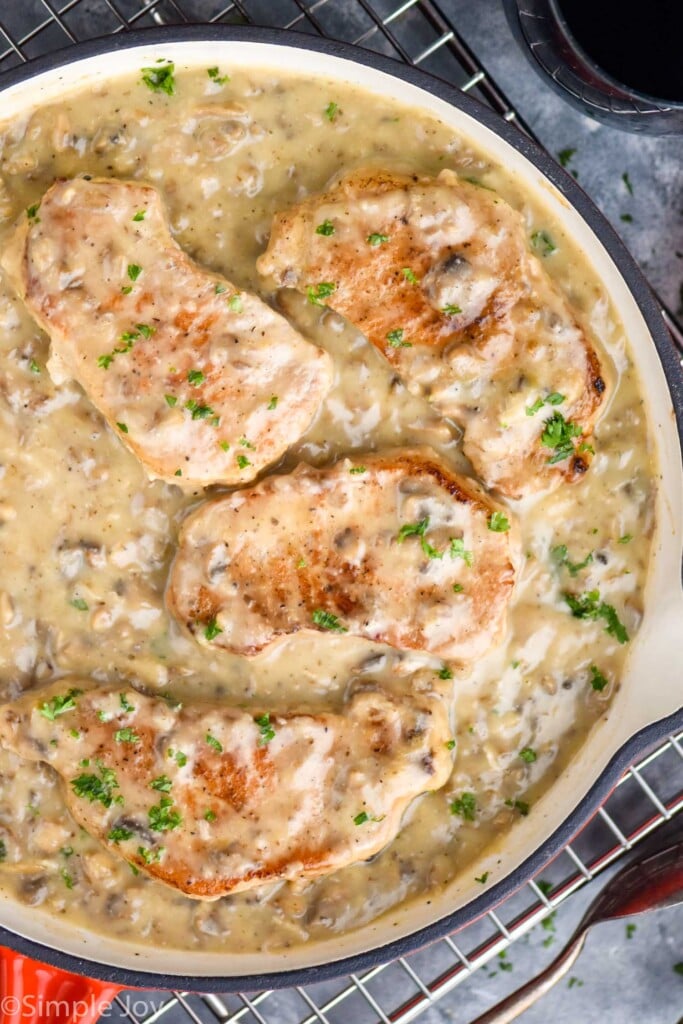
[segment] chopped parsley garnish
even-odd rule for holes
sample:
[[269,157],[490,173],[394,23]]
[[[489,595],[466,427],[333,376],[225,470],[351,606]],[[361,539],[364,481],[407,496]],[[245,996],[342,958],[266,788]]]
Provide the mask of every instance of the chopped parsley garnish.
[[402,543],[408,536],[419,536],[422,550],[430,559],[443,558],[443,553],[438,551],[426,540],[425,535],[429,525],[429,517],[426,517],[417,523],[402,525],[397,536],[398,543]]
[[157,791],[166,793],[170,792],[172,786],[172,782],[170,778],[164,774],[152,780],[149,787]]
[[557,565],[566,567],[572,577],[574,577],[581,571],[593,562],[593,553],[590,551],[582,562],[574,562],[569,559],[567,546],[563,544],[553,547],[550,551],[551,557]]
[[446,304],[441,310],[441,312],[448,316],[454,316],[462,313],[462,309],[458,306],[453,304]]
[[134,282],[136,281],[142,272],[142,267],[138,265],[134,264],[129,264],[127,268],[127,274],[130,280]]
[[244,435],[239,438],[239,443],[241,446],[250,450],[255,450],[255,447]]
[[116,742],[135,743],[139,742],[140,738],[131,727],[125,727],[115,731],[114,738]]
[[351,474],[358,475],[365,473],[367,471],[365,465],[358,465],[350,467],[349,471]]
[[200,385],[204,382],[205,378],[204,374],[201,370],[193,369],[187,372],[187,379],[190,384],[195,387]]
[[633,221],[633,217],[630,213],[625,213],[620,215],[620,220],[623,222],[628,223],[632,223]]
[[416,285],[418,284],[418,280],[413,270],[408,267],[404,267],[401,272],[406,280],[410,283]]
[[140,222],[144,220],[146,213],[145,209],[136,212],[132,219],[135,222]]
[[486,871],[480,876],[475,876],[474,881],[480,884],[485,884],[489,878],[490,872]]
[[236,455],[236,460],[239,468],[244,469],[252,465],[249,459],[244,455],[240,453]]
[[443,680],[449,680],[453,678],[453,674],[451,669],[446,665],[444,664],[441,669],[437,673],[438,677]]
[[354,817],[353,821],[356,826],[360,826],[370,820],[369,816],[366,811],[362,811]]
[[560,163],[563,168],[567,168],[577,150],[571,147],[567,147],[558,152],[558,158]]
[[633,534],[628,533],[621,536],[618,540],[618,544],[628,544],[633,538]]
[[75,710],[77,706],[75,698],[81,695],[83,691],[79,689],[72,688],[66,694],[54,696],[50,701],[44,702],[39,706],[39,713],[48,720],[53,721],[59,716],[71,710]]
[[453,800],[450,804],[450,810],[453,815],[460,815],[463,819],[474,822],[476,813],[476,798],[474,793],[470,792],[463,792],[460,797]]
[[630,195],[633,195],[633,188],[628,172],[624,172],[621,177],[621,179]]
[[206,404],[200,403],[193,399],[189,399],[185,404],[186,409],[191,412],[191,417],[193,420],[209,418],[214,415],[214,410]]
[[120,704],[123,710],[129,713],[135,711],[135,706],[129,702],[125,693],[120,693]]
[[153,863],[159,862],[159,861],[164,850],[163,846],[155,849],[151,849],[139,846],[137,850],[138,855],[142,858],[146,865],[149,865]]
[[510,524],[508,519],[505,514],[499,511],[493,511],[488,521],[488,529],[494,532],[507,532],[510,528]]
[[127,434],[129,433],[129,430],[127,424],[120,422],[117,421],[116,425],[121,432]]
[[228,305],[229,309],[233,312],[238,313],[242,312],[243,306],[241,295],[236,293],[232,295],[228,301]]
[[86,601],[82,598],[73,598],[69,603],[72,607],[80,611],[88,611],[89,607]]
[[445,743],[447,750],[451,750],[455,749],[456,745],[456,740],[454,739],[450,739]]
[[590,668],[591,677],[590,682],[594,691],[601,692],[608,686],[609,682],[603,674],[595,665],[591,665]]
[[93,774],[82,774],[70,782],[76,795],[91,802],[101,802],[106,809],[114,803],[123,804],[123,796],[113,794],[114,790],[119,788],[115,773],[104,765],[101,760],[97,758],[96,763],[100,776]]
[[126,841],[132,838],[134,833],[130,830],[122,826],[118,826],[111,829],[107,836],[108,841],[116,844],[122,841]]
[[158,805],[154,805],[149,809],[148,814],[149,825],[152,830],[161,832],[175,829],[181,824],[182,820],[181,816],[178,811],[172,809],[173,805],[173,800],[169,797],[162,797]]
[[679,962],[672,966],[674,967],[673,968],[674,972],[680,975],[683,975],[683,962]]
[[174,476],[179,477],[183,476],[182,475],[182,469],[178,468],[174,473]]
[[537,754],[535,750],[528,746],[519,751],[519,757],[525,762],[529,764],[536,762],[537,758]]
[[392,348],[408,347],[412,347],[412,343],[408,342],[404,340],[404,330],[401,328],[395,328],[387,333],[386,338]]
[[72,738],[76,739],[80,738],[80,731],[77,729],[73,728],[69,730],[69,734]]
[[26,209],[26,213],[29,221],[35,223],[40,223],[40,218],[36,217],[41,203],[37,203],[30,206]]
[[544,404],[548,404],[554,406],[558,405],[565,401],[565,396],[557,392],[553,392],[546,396],[539,396],[531,406],[527,407],[525,411],[527,416],[532,416],[541,409]]
[[464,589],[462,584],[456,583],[455,583],[452,588],[454,593],[461,593]]
[[636,924],[632,923],[627,923],[625,927],[625,931],[626,939],[631,940],[637,928]]
[[325,117],[331,122],[333,122],[339,112],[339,107],[337,103],[330,101],[324,111]]
[[176,763],[180,767],[184,767],[187,763],[188,758],[186,754],[181,751],[176,751],[171,755],[171,752],[169,750],[169,755],[173,757]]
[[505,801],[505,805],[519,812],[523,816],[527,816],[530,808],[528,803],[517,799],[513,800],[509,799]]
[[142,323],[140,323],[135,325],[139,332],[145,339],[149,339],[155,332],[156,328],[152,327],[149,325]]
[[214,750],[219,753],[223,753],[223,747],[220,741],[211,734],[212,733],[207,732],[205,738],[206,743]]
[[39,366],[35,360],[31,359],[29,363],[29,368],[32,373],[36,374],[40,374],[41,370]]
[[270,722],[270,717],[269,713],[265,713],[255,719],[255,720],[260,732],[259,741],[258,741],[261,746],[268,744],[275,736],[275,731]]
[[175,66],[173,62],[169,62],[161,66],[142,68],[142,82],[151,90],[155,92],[164,92],[171,97],[175,92],[175,79],[174,74]]
[[449,552],[451,559],[462,558],[468,567],[471,567],[473,563],[473,553],[470,551],[465,549],[464,540],[461,538],[451,538],[450,543]]
[[74,886],[74,881],[72,877],[66,868],[61,868],[60,874],[65,884],[67,889],[71,890]]
[[321,224],[317,226],[315,230],[317,234],[328,237],[335,233],[335,228],[332,222],[328,218],[321,223]]
[[204,819],[208,822],[212,822],[216,820],[216,814],[213,810],[209,809],[204,813]]
[[219,440],[219,445],[224,452],[225,452],[229,451],[230,447],[230,445],[227,441],[223,440]]
[[319,307],[325,304],[320,300],[330,297],[336,289],[336,284],[333,282],[321,282],[316,285],[308,286],[306,290],[308,302]]
[[276,409],[278,402],[278,396],[273,395],[270,399],[267,406],[267,411],[271,411]]
[[7,851],[6,844],[4,839],[0,839],[0,862],[5,862],[7,855]]
[[571,421],[566,420],[560,412],[556,412],[545,421],[544,429],[541,435],[541,442],[544,446],[554,450],[554,454],[547,460],[548,464],[555,464],[566,459],[574,453],[573,439],[581,436],[582,428]]
[[166,402],[168,406],[172,408],[176,406],[178,400],[176,396],[169,394],[165,394],[164,397]]
[[389,236],[381,233],[374,232],[368,235],[366,240],[370,246],[377,247],[384,243],[389,242]]
[[556,247],[550,235],[544,230],[535,231],[531,236],[531,242],[534,248],[541,253],[544,258],[556,251]]
[[210,642],[223,632],[223,629],[218,625],[215,617],[212,617],[206,624],[204,631],[204,636],[206,640]]
[[580,595],[564,593],[563,596],[571,611],[573,616],[577,618],[596,620],[602,618],[607,624],[604,630],[614,637],[621,645],[629,640],[628,632],[621,622],[615,609],[612,605],[601,600],[599,591],[596,589]]
[[314,624],[326,630],[339,633],[347,633],[347,628],[341,625],[337,616],[322,609],[318,608],[313,611],[312,616],[312,620]]
[[220,294],[224,293],[227,289],[225,285],[221,283],[217,283],[215,286],[215,294]]
[[206,70],[210,79],[219,85],[223,85],[230,81],[230,76],[227,74],[221,75],[218,67],[212,67]]
[[132,290],[132,286],[124,286],[122,287],[121,288],[121,293],[125,295],[131,294]]

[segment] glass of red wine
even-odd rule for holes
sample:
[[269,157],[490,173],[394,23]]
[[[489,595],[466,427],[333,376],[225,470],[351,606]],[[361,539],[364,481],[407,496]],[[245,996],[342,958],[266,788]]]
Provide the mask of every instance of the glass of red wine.
[[589,116],[629,131],[665,135],[683,134],[683,0],[570,0],[502,0],[513,31],[533,66],[554,87]]

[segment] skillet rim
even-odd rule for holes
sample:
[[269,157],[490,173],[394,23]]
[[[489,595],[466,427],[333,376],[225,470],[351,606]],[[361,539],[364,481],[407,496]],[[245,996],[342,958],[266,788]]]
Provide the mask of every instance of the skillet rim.
[[[424,90],[472,117],[524,156],[554,184],[595,233],[616,266],[638,306],[653,341],[667,381],[676,420],[679,441],[683,449],[683,367],[650,286],[619,236],[581,187],[541,146],[479,101],[449,83],[415,67],[347,43],[293,31],[238,25],[188,25],[137,29],[81,42],[29,61],[0,74],[0,96],[5,89],[86,59],[144,46],[187,42],[248,42],[313,51],[366,66]],[[0,924],[0,943],[23,955],[69,972],[133,988],[223,992],[252,991],[312,984],[353,972],[363,971],[411,953],[476,920],[509,897],[556,856],[599,807],[637,756],[683,727],[683,707],[673,714],[645,727],[626,740],[562,824],[514,870],[464,906],[403,937],[346,958],[295,969],[251,975],[211,976],[167,974],[117,967],[72,954],[25,937]]]

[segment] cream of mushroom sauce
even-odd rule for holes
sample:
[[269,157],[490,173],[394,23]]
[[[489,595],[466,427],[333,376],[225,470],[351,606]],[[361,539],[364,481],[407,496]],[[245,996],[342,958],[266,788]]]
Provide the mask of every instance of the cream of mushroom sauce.
[[[0,879],[3,893],[23,903],[115,936],[161,946],[230,950],[277,949],[358,926],[412,897],[438,890],[506,830],[554,779],[607,706],[628,650],[605,632],[605,622],[572,618],[561,592],[599,590],[633,635],[637,630],[652,531],[654,480],[643,399],[618,319],[581,254],[513,179],[446,126],[419,111],[334,82],[282,76],[265,69],[235,73],[228,82],[219,74],[175,68],[176,94],[151,91],[137,76],[116,81],[0,127],[0,240],[56,178],[85,174],[144,179],[162,191],[176,239],[196,260],[247,288],[259,290],[254,264],[266,241],[273,212],[325,184],[333,174],[366,164],[432,174],[447,166],[496,190],[525,214],[530,236],[544,230],[556,247],[543,261],[601,344],[617,388],[595,434],[596,457],[584,481],[511,508],[520,520],[525,559],[505,642],[468,671],[453,666],[455,752],[453,775],[444,789],[413,802],[396,840],[374,859],[307,884],[276,886],[207,903],[195,902],[133,872],[70,821],[53,771],[0,752]],[[0,281],[0,697],[5,701],[70,671],[104,680],[126,680],[187,702],[210,698],[262,708],[339,708],[350,680],[367,673],[390,687],[409,687],[412,671],[441,663],[346,637],[292,638],[251,661],[217,653],[182,636],[165,611],[163,593],[180,521],[204,495],[185,496],[174,486],[149,481],[75,384],[54,387],[45,368],[49,344],[5,283]],[[278,468],[292,468],[300,459],[322,465],[342,454],[400,444],[429,443],[462,469],[457,430],[402,386],[376,351],[335,315],[286,292],[279,300],[290,320],[335,357],[336,381],[315,424]],[[549,553],[563,543],[573,563],[593,558],[574,578]],[[465,793],[473,793],[477,807],[466,816],[450,808]],[[591,686],[592,664],[609,682],[600,692]]]

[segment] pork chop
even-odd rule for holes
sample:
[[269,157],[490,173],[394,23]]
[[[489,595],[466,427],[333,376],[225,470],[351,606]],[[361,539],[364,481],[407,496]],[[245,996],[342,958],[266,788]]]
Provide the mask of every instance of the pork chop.
[[255,655],[277,638],[303,629],[353,634],[401,648],[425,650],[445,658],[465,661],[478,657],[501,636],[515,580],[516,543],[511,538],[508,516],[490,501],[473,481],[456,476],[429,448],[376,453],[321,469],[302,464],[290,475],[272,476],[253,487],[201,505],[183,524],[167,591],[167,607],[202,642],[240,654]]
[[446,170],[435,179],[363,170],[348,175],[328,192],[313,196],[274,217],[269,245],[256,266],[277,286],[297,288],[316,305],[328,305],[356,325],[393,365],[413,392],[426,395],[437,410],[458,423],[464,430],[463,450],[485,485],[513,498],[566,481],[577,481],[587,469],[592,451],[589,438],[607,388],[597,354],[566,300],[527,243],[522,216],[491,190],[465,182]]
[[150,474],[188,488],[216,483],[237,484],[250,480],[279,456],[308,429],[332,381],[331,357],[310,343],[260,299],[194,264],[172,239],[159,192],[137,182],[77,179],[57,182],[45,194],[39,206],[29,208],[5,252],[2,264],[31,314],[51,338],[50,373],[58,384],[68,378],[76,379],[122,441],[144,464]]
[[47,762],[62,776],[66,803],[76,821],[111,850],[147,874],[192,897],[209,900],[269,882],[322,875],[374,855],[397,834],[405,807],[419,794],[445,785],[451,770],[448,706],[438,692],[436,673],[421,672],[411,679],[411,695],[396,696],[364,682],[338,714],[260,713],[214,705],[185,707],[123,687],[101,688],[77,679],[63,680],[0,708],[0,743],[24,759]]

